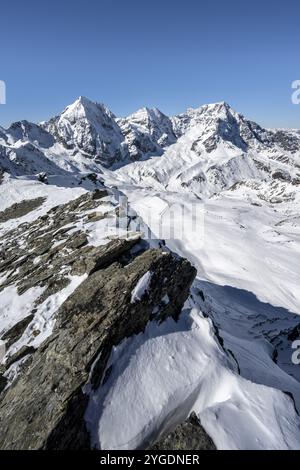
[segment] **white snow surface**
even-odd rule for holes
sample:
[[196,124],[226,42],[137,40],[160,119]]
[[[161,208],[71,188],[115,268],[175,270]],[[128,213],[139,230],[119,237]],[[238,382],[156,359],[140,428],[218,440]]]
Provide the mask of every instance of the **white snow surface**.
[[[70,283],[62,290],[50,296],[42,303],[37,307],[33,319],[25,330],[20,339],[13,344],[7,351],[7,357],[15,353],[25,345],[32,346],[36,348],[46,339],[51,335],[55,324],[54,314],[62,304],[86,278],[86,274],[81,276],[70,276]],[[15,292],[11,298],[15,300],[18,296]],[[16,324],[16,319],[11,316],[11,320]],[[39,335],[33,335],[33,331],[38,331]],[[29,308],[26,304],[26,310]],[[23,318],[21,317],[17,321]],[[41,290],[37,288],[36,290]]]
[[[169,431],[189,414],[190,410],[195,410],[219,449],[279,449],[300,448],[298,433],[300,421],[294,410],[292,401],[277,390],[253,383],[239,376],[215,339],[211,321],[205,318],[197,307],[186,307],[178,323],[169,320],[162,324],[150,323],[144,333],[127,340],[113,351],[108,365],[113,367],[109,380],[92,395],[86,417],[88,426],[92,433],[92,443],[103,449],[125,449],[144,448],[150,444],[153,437]],[[119,419],[119,426],[115,425]]]
[[131,299],[131,303],[135,303],[141,300],[144,295],[147,291],[149,287],[151,281],[152,273],[148,270],[139,280],[132,292]]
[[0,213],[14,204],[24,201],[41,197],[45,198],[45,202],[41,206],[25,215],[23,217],[13,218],[4,223],[0,223],[0,235],[15,228],[22,223],[27,222],[31,222],[42,215],[46,214],[54,206],[66,203],[75,198],[85,193],[87,190],[80,187],[75,187],[69,188],[62,185],[54,184],[46,185],[33,179],[24,177],[12,178],[8,175],[6,175],[1,185],[0,198]]

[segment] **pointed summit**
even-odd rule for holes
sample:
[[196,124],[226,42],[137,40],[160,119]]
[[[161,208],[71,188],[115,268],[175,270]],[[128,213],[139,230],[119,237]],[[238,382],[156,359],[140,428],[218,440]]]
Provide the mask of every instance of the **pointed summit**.
[[142,107],[127,117],[126,119],[131,121],[132,122],[137,121],[135,122],[140,123],[143,121],[149,120],[154,122],[155,121],[162,120],[166,118],[168,119],[168,117],[164,114],[157,108],[154,108]]
[[205,117],[205,115],[209,115],[220,118],[228,115],[229,114],[237,116],[242,116],[234,110],[226,101],[222,101],[220,102],[206,104],[196,108],[191,108],[193,107],[188,108],[186,112],[173,117],[178,117],[188,115],[192,117],[195,116],[200,116]]
[[75,102],[66,107],[62,113],[43,125],[51,133],[68,149],[81,152],[87,157],[95,159],[105,166],[109,166],[113,164],[122,157],[121,149],[124,138],[112,112],[102,104],[94,102],[81,95]]
[[139,109],[134,113],[125,118],[119,119],[118,122],[123,133],[132,159],[137,160],[142,158],[147,155],[158,155],[162,154],[164,148],[175,142],[176,138],[173,131],[172,123],[169,117],[164,114],[157,108],[152,108],[144,107]]
[[200,126],[208,131],[210,130],[215,131],[221,121],[233,123],[233,121],[237,123],[245,119],[243,116],[235,111],[229,104],[224,101],[203,105],[197,108],[188,108],[186,112],[175,116],[171,118],[176,136],[179,137],[191,129],[196,126]]
[[106,115],[114,119],[115,117],[113,113],[104,105],[101,103],[94,102],[83,96],[81,96],[68,106],[67,106],[60,116],[68,119],[81,118],[85,116],[87,119],[91,121],[99,119],[100,116]]

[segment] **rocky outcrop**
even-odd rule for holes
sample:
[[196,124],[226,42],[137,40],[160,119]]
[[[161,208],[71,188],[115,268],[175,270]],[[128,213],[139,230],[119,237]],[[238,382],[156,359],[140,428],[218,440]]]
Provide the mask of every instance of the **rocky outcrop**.
[[[101,207],[108,204],[109,193],[104,190],[85,194],[76,200],[55,208],[31,224],[23,224],[6,236],[2,262],[0,268],[6,277],[1,289],[15,286],[21,296],[32,288],[42,287],[42,292],[35,302],[35,307],[16,323],[4,329],[0,335],[8,350],[0,370],[2,391],[0,398],[0,449],[90,449],[89,435],[85,426],[84,415],[89,399],[89,390],[100,386],[111,349],[125,338],[143,331],[149,320],[163,321],[168,315],[177,318],[188,295],[190,286],[195,276],[195,270],[189,262],[169,252],[158,249],[150,249],[147,243],[129,231],[127,237],[108,239],[96,247],[89,243],[90,224],[103,224],[104,210],[99,217]],[[51,321],[54,325],[50,335],[39,344],[37,338],[44,338],[45,332],[36,331],[34,320],[40,307],[67,287],[74,275],[82,281],[52,313]],[[150,281],[138,299],[133,298],[132,293],[140,280],[147,272]],[[16,376],[8,383],[11,367],[18,363],[22,364]],[[120,212],[113,205],[106,217],[111,218]],[[28,341],[21,341],[27,330]],[[167,296],[169,303],[162,301]]]
[[16,203],[9,207],[3,211],[0,212],[0,223],[6,222],[9,220],[21,217],[25,215],[40,206],[44,203],[46,198],[40,197],[37,198],[28,200],[21,201],[20,203]]
[[183,423],[178,425],[173,432],[163,437],[153,446],[151,450],[216,450],[216,447],[212,440],[201,425],[201,424],[196,414],[192,412],[188,419]]
[[[88,447],[89,438],[84,425],[83,417],[89,396],[84,394],[82,387],[90,380],[93,386],[99,385],[112,347],[128,336],[143,331],[148,321],[152,318],[154,307],[161,305],[157,320],[162,320],[168,315],[178,316],[188,293],[189,287],[193,279],[195,272],[188,262],[176,258],[172,253],[164,253],[159,250],[149,250],[138,256],[128,264],[123,267],[121,260],[91,274],[64,303],[56,314],[57,322],[52,336],[37,350],[26,370],[8,390],[2,400],[0,407],[1,428],[0,433],[0,448],[4,449],[77,448]],[[149,290],[140,302],[132,304],[130,300],[132,291],[138,281],[147,270],[154,274]],[[161,304],[161,300],[167,294],[171,302],[166,306]]]
[[[54,207],[45,215],[40,217],[34,222],[29,224],[25,222],[12,231],[5,234],[0,240],[2,248],[0,258],[0,273],[7,278],[0,286],[0,290],[12,285],[16,286],[19,294],[23,294],[35,285],[46,288],[40,300],[41,302],[51,294],[70,283],[70,274],[82,274],[91,270],[97,265],[97,258],[103,258],[106,249],[105,245],[98,248],[88,245],[89,221],[90,211],[97,208],[99,215],[101,206],[105,204],[102,200],[108,195],[107,190],[97,190],[92,193],[88,193],[67,204]],[[43,198],[25,201],[4,211],[5,219],[24,214],[42,202]],[[111,242],[110,253],[113,246],[118,256],[122,250],[120,241],[116,240]],[[114,206],[111,213],[110,218],[114,216]]]

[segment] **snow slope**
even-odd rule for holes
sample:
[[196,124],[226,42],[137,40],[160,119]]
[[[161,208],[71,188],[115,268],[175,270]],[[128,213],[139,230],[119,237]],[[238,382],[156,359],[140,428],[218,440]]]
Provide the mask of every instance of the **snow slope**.
[[248,381],[232,370],[228,359],[216,340],[211,321],[205,318],[199,308],[187,305],[178,323],[170,320],[161,325],[149,324],[144,334],[129,339],[115,350],[111,356],[109,366],[113,368],[108,380],[95,394],[90,402],[86,417],[94,445],[99,446],[104,449],[124,449],[145,448],[159,435],[170,430],[187,416],[192,409],[197,412],[203,425],[214,441],[219,449],[279,449],[300,448],[299,435],[299,418],[295,413],[294,405],[289,397],[274,389]]

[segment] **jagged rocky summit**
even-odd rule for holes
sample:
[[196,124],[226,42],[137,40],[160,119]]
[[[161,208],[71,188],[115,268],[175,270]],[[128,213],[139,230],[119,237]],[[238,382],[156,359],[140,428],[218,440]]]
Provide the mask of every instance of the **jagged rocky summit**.
[[[106,367],[111,350],[126,338],[142,332],[150,320],[162,322],[171,315],[176,320],[188,295],[190,286],[195,276],[195,270],[188,261],[182,259],[165,249],[150,248],[147,242],[141,239],[139,233],[129,231],[125,237],[103,239],[99,246],[89,245],[89,234],[107,218],[111,221],[119,217],[119,209],[106,189],[86,194],[65,205],[56,207],[32,223],[26,223],[9,232],[1,241],[3,248],[0,272],[7,277],[1,289],[10,287],[25,296],[31,292],[31,299],[22,310],[2,324],[0,337],[4,342],[5,352],[2,351],[0,410],[0,449],[72,449],[90,448],[89,434],[84,417],[89,400],[89,390],[97,389],[110,371]],[[134,297],[134,290],[140,281],[147,273],[150,278],[146,288]]]

